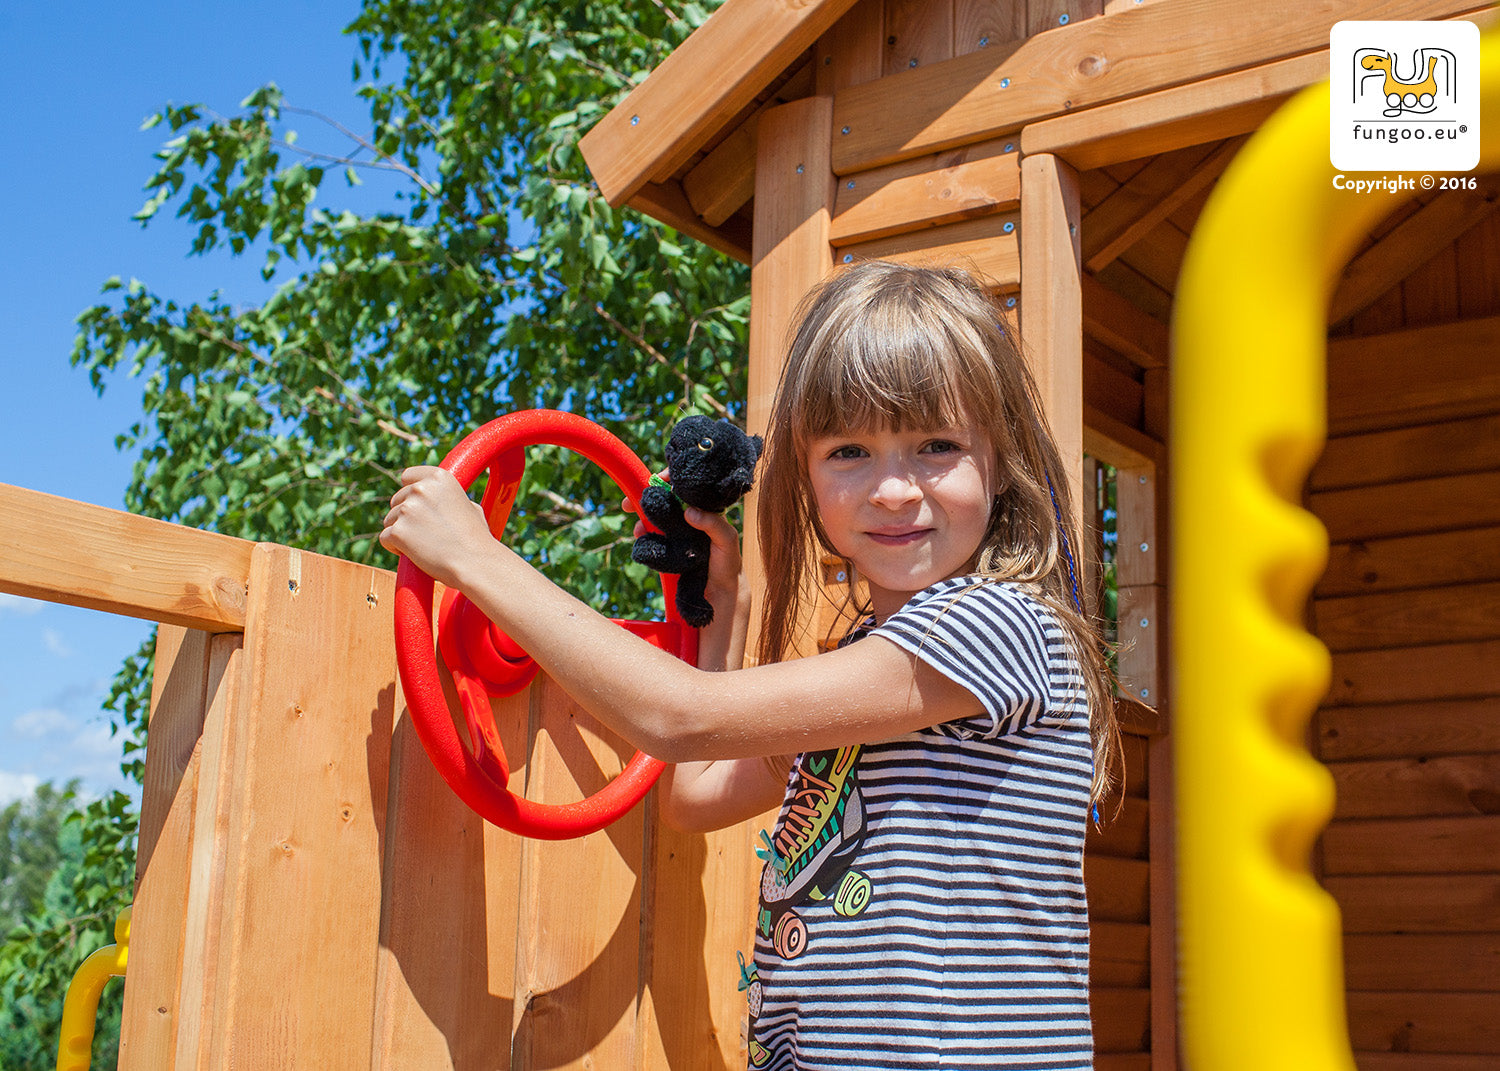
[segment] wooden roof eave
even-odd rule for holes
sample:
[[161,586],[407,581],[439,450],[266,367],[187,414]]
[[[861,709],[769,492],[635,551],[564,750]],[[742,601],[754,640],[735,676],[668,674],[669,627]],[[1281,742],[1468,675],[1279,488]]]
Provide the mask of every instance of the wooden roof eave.
[[[852,5],[855,0],[728,0],[580,140],[580,149],[602,193],[612,205],[633,204],[649,184],[664,185],[727,121],[747,106]],[[647,203],[660,200],[660,194],[648,194],[637,207],[654,215]]]

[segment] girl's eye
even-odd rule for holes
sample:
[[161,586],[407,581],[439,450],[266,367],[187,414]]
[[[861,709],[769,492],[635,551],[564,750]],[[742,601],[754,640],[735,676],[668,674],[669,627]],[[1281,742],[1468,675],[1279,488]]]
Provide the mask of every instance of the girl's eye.
[[829,455],[830,459],[845,460],[852,460],[864,456],[864,452],[862,448],[854,445],[845,445],[835,448]]
[[933,453],[946,453],[963,450],[961,446],[954,442],[946,440],[936,440],[927,444],[924,448],[926,452]]

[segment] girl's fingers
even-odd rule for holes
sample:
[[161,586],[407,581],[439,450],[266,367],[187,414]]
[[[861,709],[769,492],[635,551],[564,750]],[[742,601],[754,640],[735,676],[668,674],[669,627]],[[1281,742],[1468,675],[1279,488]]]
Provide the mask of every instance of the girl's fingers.
[[723,514],[714,513],[690,507],[684,510],[684,518],[693,526],[706,533],[714,544],[721,549],[737,551],[739,542],[738,532]]

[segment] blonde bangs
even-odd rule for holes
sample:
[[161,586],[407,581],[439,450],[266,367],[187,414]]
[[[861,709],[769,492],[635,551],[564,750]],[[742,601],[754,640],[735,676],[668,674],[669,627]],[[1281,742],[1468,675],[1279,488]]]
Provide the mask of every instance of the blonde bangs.
[[794,381],[783,385],[800,399],[791,434],[800,453],[812,439],[872,428],[902,430],[989,424],[1001,408],[1001,385],[994,369],[993,348],[1003,338],[997,324],[994,338],[986,338],[975,328],[971,295],[960,291],[935,302],[925,290],[935,284],[941,290],[946,280],[902,277],[872,281],[884,284],[863,295],[845,295],[846,300],[823,319],[813,318],[812,337],[797,339],[807,357],[790,370]]

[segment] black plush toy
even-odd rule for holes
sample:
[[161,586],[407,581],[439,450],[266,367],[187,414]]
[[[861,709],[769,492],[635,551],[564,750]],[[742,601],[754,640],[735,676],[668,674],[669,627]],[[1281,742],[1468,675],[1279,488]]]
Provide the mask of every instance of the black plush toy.
[[728,420],[714,420],[705,416],[689,416],[675,425],[665,450],[670,480],[656,475],[640,497],[640,514],[662,533],[649,532],[634,541],[632,559],[660,572],[680,574],[676,596],[677,609],[686,623],[700,629],[713,620],[713,608],[705,597],[711,544],[707,534],[689,524],[683,516],[685,505],[720,514],[751,489],[763,442],[760,436],[748,435]]

